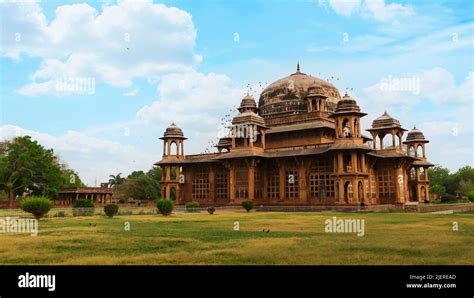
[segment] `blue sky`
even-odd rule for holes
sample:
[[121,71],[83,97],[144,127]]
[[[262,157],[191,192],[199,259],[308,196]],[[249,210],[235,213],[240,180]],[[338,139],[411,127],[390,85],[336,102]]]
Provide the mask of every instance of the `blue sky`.
[[[373,120],[386,110],[409,130],[416,124],[430,141],[427,148],[428,160],[455,170],[464,165],[473,165],[474,61],[474,3],[470,1],[385,1],[381,0],[269,1],[42,1],[0,1],[1,16],[0,57],[1,77],[0,138],[5,139],[28,133],[45,146],[50,147],[90,185],[107,180],[109,174],[128,173],[137,169],[147,170],[161,158],[162,143],[159,139],[166,127],[174,121],[182,128],[189,139],[185,145],[185,153],[202,153],[221,132],[221,118],[240,102],[250,84],[251,92],[256,99],[264,86],[295,71],[296,63],[300,62],[303,72],[331,81],[343,93],[347,87],[367,115],[362,121],[363,128],[368,128]],[[395,85],[396,80],[414,83],[407,88]],[[73,90],[63,90],[64,82],[72,82]],[[79,82],[94,82],[86,86]]]

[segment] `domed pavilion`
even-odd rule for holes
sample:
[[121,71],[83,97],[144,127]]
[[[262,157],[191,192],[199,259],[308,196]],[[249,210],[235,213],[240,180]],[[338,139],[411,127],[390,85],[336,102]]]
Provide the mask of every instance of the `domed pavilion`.
[[342,98],[338,89],[329,82],[301,72],[299,63],[295,72],[270,84],[261,92],[258,102],[250,95],[244,96],[227,134],[218,141],[216,153],[184,155],[184,131],[173,123],[165,131],[163,137],[163,158],[155,164],[162,168],[162,197],[175,200],[178,205],[197,200],[201,206],[239,205],[245,200],[253,200],[256,206],[341,206],[354,207],[387,204],[416,204],[425,202],[429,197],[429,181],[426,169],[433,165],[426,160],[425,147],[428,141],[420,130],[413,128],[403,142],[403,136],[406,131],[397,120],[385,112],[374,120],[368,131],[370,136],[362,134],[360,120],[366,116],[355,99],[347,93]]

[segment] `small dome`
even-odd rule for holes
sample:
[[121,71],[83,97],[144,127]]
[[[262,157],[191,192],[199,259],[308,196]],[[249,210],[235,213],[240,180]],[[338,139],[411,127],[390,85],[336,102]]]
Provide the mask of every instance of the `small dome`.
[[385,110],[384,113],[384,114],[376,119],[372,122],[372,128],[386,128],[401,127],[401,125],[399,121],[389,115],[388,114]]
[[241,113],[249,110],[255,112],[257,111],[257,106],[254,98],[251,96],[247,94],[242,100],[239,108],[238,109]]
[[414,126],[415,127],[411,130],[409,132],[407,135],[406,141],[426,141],[425,137],[424,137],[423,133]]
[[167,127],[164,133],[164,137],[183,138],[184,138],[184,135],[182,129],[177,126],[173,123],[171,125]]
[[357,104],[356,100],[349,95],[348,96],[347,91],[340,101],[338,101],[335,113],[357,112],[359,113],[360,112],[360,108]]

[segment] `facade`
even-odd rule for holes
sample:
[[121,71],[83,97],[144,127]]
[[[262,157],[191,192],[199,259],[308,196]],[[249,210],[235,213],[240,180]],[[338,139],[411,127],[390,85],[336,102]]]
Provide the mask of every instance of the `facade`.
[[96,204],[102,205],[103,204],[111,203],[112,201],[113,192],[111,188],[103,187],[73,187],[71,188],[66,188],[60,191],[57,197],[54,201],[55,206],[67,206],[71,205],[76,200],[83,199],[92,200]]
[[[406,131],[396,119],[385,113],[373,121],[369,136],[362,134],[359,120],[366,115],[360,109],[355,99],[346,93],[342,99],[336,87],[326,81],[302,73],[298,64],[296,72],[271,84],[261,93],[258,103],[250,96],[243,97],[237,114],[233,119],[229,134],[218,141],[216,153],[184,155],[184,133],[174,123],[167,128],[162,139],[164,143],[162,160],[155,164],[162,168],[162,197],[175,200],[178,205],[197,200],[202,205],[237,205],[246,200],[252,200],[258,205],[311,205],[332,206],[343,205],[352,206],[386,204],[403,204],[409,202],[423,202],[429,198],[429,183],[427,169],[433,165],[426,160],[425,146],[428,142],[421,131],[415,128],[408,132],[405,142],[402,137]],[[384,146],[384,139],[391,137],[391,144]]]

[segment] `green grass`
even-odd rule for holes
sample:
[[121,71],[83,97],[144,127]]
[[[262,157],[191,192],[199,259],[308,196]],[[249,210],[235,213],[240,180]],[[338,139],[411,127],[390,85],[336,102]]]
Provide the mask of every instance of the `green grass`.
[[[474,264],[474,214],[462,213],[442,215],[411,213],[365,213],[303,212],[298,213],[256,212],[247,213],[243,211],[218,211],[212,216],[206,212],[189,214],[181,213],[165,217],[158,215],[124,215],[110,219],[104,216],[51,218],[40,220],[38,236],[32,237],[28,234],[0,234],[0,264],[204,264],[407,264]],[[365,236],[359,238],[356,234],[324,233],[324,221],[333,216],[340,218],[356,218],[365,220]],[[453,220],[459,222],[459,232],[452,231]],[[124,231],[124,222],[130,222],[131,231]],[[240,222],[240,231],[234,231],[234,221]],[[261,229],[270,229],[270,233],[264,233]]]

